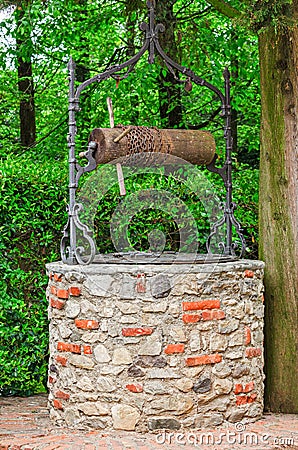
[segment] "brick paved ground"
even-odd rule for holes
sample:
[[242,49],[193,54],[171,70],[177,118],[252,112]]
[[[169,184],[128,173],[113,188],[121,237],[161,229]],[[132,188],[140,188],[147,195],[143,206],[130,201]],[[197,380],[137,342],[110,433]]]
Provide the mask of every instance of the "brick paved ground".
[[247,425],[243,431],[242,424],[237,424],[238,430],[233,426],[209,431],[209,444],[207,445],[207,431],[196,430],[184,434],[176,432],[172,436],[168,433],[154,434],[139,434],[132,432],[79,431],[56,427],[50,422],[46,406],[47,400],[45,395],[26,398],[0,398],[0,450],[96,450],[151,450],[155,449],[188,450],[199,448],[203,450],[211,449],[230,450],[243,449],[247,450],[284,449],[298,450],[298,415],[280,415],[266,414],[263,419],[255,423]]

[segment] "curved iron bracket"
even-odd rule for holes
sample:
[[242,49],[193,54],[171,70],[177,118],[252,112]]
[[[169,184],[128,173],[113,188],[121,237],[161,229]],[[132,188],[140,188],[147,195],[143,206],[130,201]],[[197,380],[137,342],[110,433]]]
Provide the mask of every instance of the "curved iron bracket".
[[[93,157],[96,143],[90,142],[86,154],[88,164],[83,167],[77,163],[75,152],[76,122],[76,114],[79,110],[79,99],[82,91],[94,82],[99,83],[110,78],[118,80],[124,79],[131,73],[142,56],[148,51],[148,63],[152,64],[157,53],[178,82],[185,83],[192,81],[199,86],[203,86],[215,93],[221,102],[222,114],[224,121],[224,137],[226,141],[226,159],[223,167],[215,167],[217,155],[207,167],[209,171],[216,173],[222,178],[226,189],[226,198],[223,217],[214,224],[212,228],[206,244],[208,253],[211,252],[211,240],[218,232],[222,226],[226,225],[226,235],[225,242],[217,244],[225,255],[230,255],[236,257],[235,250],[238,245],[233,240],[233,226],[241,243],[240,258],[245,252],[245,242],[240,225],[234,216],[235,205],[232,201],[232,163],[231,156],[232,146],[231,123],[230,86],[230,74],[227,68],[223,73],[225,89],[223,94],[217,87],[196,75],[193,71],[175,62],[165,53],[160,45],[158,35],[166,30],[163,24],[155,24],[155,9],[153,0],[147,0],[148,14],[148,23],[144,22],[140,24],[140,28],[145,34],[143,45],[135,55],[124,63],[111,66],[103,72],[83,82],[75,90],[75,64],[71,58],[68,65],[69,73],[69,132],[68,136],[69,158],[69,192],[68,221],[64,229],[61,244],[62,261],[69,264],[87,264],[93,261],[96,247],[91,232],[88,227],[80,222],[78,214],[84,206],[76,204],[76,191],[80,177],[85,173],[94,170],[97,166]],[[81,231],[90,249],[90,253],[87,259],[82,256],[85,252],[84,248],[77,244],[77,231]],[[175,70],[186,76],[185,80],[180,80],[176,75]],[[121,72],[126,69],[126,74]]]

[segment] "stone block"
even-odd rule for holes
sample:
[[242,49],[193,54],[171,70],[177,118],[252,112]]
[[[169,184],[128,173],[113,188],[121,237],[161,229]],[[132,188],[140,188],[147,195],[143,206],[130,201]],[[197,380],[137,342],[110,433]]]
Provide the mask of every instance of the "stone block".
[[85,402],[77,405],[78,410],[83,412],[85,415],[90,416],[105,416],[109,414],[109,410],[107,406],[108,405],[103,404],[100,402]]
[[209,378],[203,378],[196,381],[193,386],[193,390],[195,393],[202,394],[211,391],[211,379]]
[[94,349],[93,351],[94,355],[95,358],[98,363],[106,363],[110,361],[111,359],[111,358],[107,349],[103,344],[98,344]]
[[114,429],[118,429],[122,430],[131,431],[135,430],[135,427],[140,418],[140,414],[137,409],[129,405],[121,404],[123,405],[114,405],[112,408],[112,413],[113,425]]
[[139,354],[140,355],[158,356],[161,352],[162,347],[161,338],[160,336],[153,336],[155,335],[148,337],[140,347],[138,352]]
[[85,288],[88,292],[90,295],[98,297],[106,297],[104,298],[110,297],[112,293],[111,286],[113,281],[113,277],[110,275],[90,275],[88,274],[83,284]]
[[162,429],[177,430],[181,429],[181,423],[177,420],[178,419],[157,417],[158,418],[150,418],[148,421],[148,429],[151,431]]
[[69,363],[78,368],[91,370],[94,368],[95,364],[93,360],[89,357],[81,355],[75,355],[71,354],[70,356],[69,354]]
[[151,293],[153,297],[157,299],[166,297],[170,294],[171,290],[171,285],[170,280],[168,276],[164,274],[159,274],[155,276],[154,276],[151,281]]
[[117,365],[128,365],[132,363],[133,361],[130,351],[127,348],[123,347],[118,347],[120,348],[115,348],[113,353],[112,364]]
[[65,309],[65,313],[66,317],[73,319],[77,317],[80,313],[81,309],[80,304],[78,301],[73,300],[69,300],[66,304]]
[[91,392],[94,390],[94,385],[92,381],[89,377],[85,376],[84,376],[79,379],[77,384],[78,388],[84,391]]
[[151,379],[155,379],[153,378],[160,379],[177,379],[182,377],[176,372],[171,369],[167,369],[159,368],[157,369],[152,369],[149,371],[148,372],[148,378]]
[[189,378],[185,378],[187,377],[179,379],[175,382],[175,386],[181,391],[184,392],[188,392],[192,389],[194,385],[193,381]]
[[101,376],[97,378],[95,386],[101,392],[108,392],[108,393],[112,392],[116,390],[116,386],[113,378],[108,376]]
[[177,396],[165,397],[159,398],[161,399],[154,400],[150,402],[149,411],[150,414],[159,412],[160,413],[165,413],[170,412],[174,415],[181,415],[186,413],[192,409],[194,405],[192,398],[184,395],[183,396],[178,394]]

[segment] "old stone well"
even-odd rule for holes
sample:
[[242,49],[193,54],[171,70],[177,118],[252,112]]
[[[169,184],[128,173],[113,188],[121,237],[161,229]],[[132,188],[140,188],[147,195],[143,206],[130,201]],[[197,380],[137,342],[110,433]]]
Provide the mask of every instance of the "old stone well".
[[[48,383],[50,416],[58,425],[86,429],[130,430],[140,432],[160,430],[197,429],[257,420],[263,414],[263,279],[264,263],[243,258],[246,246],[241,227],[234,216],[235,205],[232,200],[232,149],[230,87],[229,70],[224,71],[224,92],[173,61],[164,53],[158,40],[158,34],[164,30],[163,25],[155,24],[154,1],[148,0],[148,23],[140,24],[145,36],[143,46],[135,56],[125,62],[111,67],[80,84],[75,84],[75,63],[69,60],[69,193],[68,218],[61,243],[61,261],[47,264],[49,279],[47,292],[50,327],[50,350]],[[205,165],[209,171],[220,177],[225,189],[225,202],[221,201],[215,221],[210,220],[210,233],[206,243],[206,254],[198,254],[193,247],[186,254],[183,245],[176,255],[156,247],[157,253],[129,251],[129,258],[125,257],[126,246],[115,247],[117,252],[104,255],[97,252],[94,235],[86,222],[86,210],[81,198],[92,208],[103,179],[110,181],[110,174],[96,178],[93,187],[90,183],[98,165],[113,162],[120,195],[127,198],[124,180],[146,160],[151,167],[166,163],[172,170],[178,157],[180,164],[188,163],[191,169],[185,179],[191,189],[197,179],[201,190],[197,198],[205,198],[205,208],[216,195],[199,175],[198,164]],[[130,74],[138,61],[148,50],[151,65],[156,52],[170,72],[182,75],[180,80],[189,94],[193,84],[208,89],[221,105],[225,149],[221,167],[216,166],[215,141],[210,133],[199,130],[167,130],[131,125],[114,127],[112,110],[109,101],[110,129],[96,129],[91,132],[87,151],[77,156],[76,148],[77,116],[81,92],[91,84],[100,82],[112,77],[118,82]],[[181,199],[149,187],[147,194],[169,213],[180,208],[182,221],[176,216],[182,243],[198,243],[185,224],[187,212]],[[81,176],[91,171],[87,186],[85,191],[79,183]],[[139,208],[132,193],[131,207],[133,216]],[[119,212],[127,210],[123,199]],[[219,235],[215,253],[213,239]],[[84,167],[80,162],[84,157],[88,160]]]
[[252,421],[262,416],[263,406],[263,262],[242,260],[241,261],[213,264],[148,265],[144,264],[92,264],[88,266],[72,266],[59,263],[47,264],[50,279],[48,289],[50,325],[49,402],[51,416],[59,425],[144,431],[162,429],[198,428],[219,425],[225,422]]

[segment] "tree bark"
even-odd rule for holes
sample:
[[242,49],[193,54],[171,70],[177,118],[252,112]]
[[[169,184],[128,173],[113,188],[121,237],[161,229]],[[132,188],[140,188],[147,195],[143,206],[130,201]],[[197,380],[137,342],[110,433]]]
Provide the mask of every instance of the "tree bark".
[[[182,119],[181,85],[177,81],[179,74],[176,70],[174,75],[166,69],[166,74],[164,75],[161,70],[159,77],[159,93],[160,113],[162,128],[183,128]],[[165,27],[165,31],[159,34],[159,41],[164,51],[176,62],[181,63],[181,56],[175,40],[175,30],[176,20],[173,11],[173,6],[176,2],[176,0],[157,0],[156,9],[157,22],[162,23]]]
[[[18,86],[20,97],[20,107],[19,111],[20,123],[20,138],[22,146],[27,147],[34,145],[36,138],[36,121],[34,95],[34,84],[32,74],[32,68],[31,55],[29,50],[32,46],[30,33],[29,29],[26,37],[18,38],[18,29],[22,26],[22,22],[25,16],[25,11],[23,6],[19,4],[16,11],[16,23],[17,29],[16,33],[17,37],[16,41],[18,57],[17,58],[18,82]],[[24,57],[24,48],[27,54]],[[24,4],[28,6],[28,2]]]
[[[262,105],[260,175],[260,258],[266,262],[265,279],[265,362],[266,380],[265,401],[268,408],[275,412],[298,413],[298,391],[297,386],[298,362],[298,193],[298,27],[290,28],[284,28],[276,34],[272,28],[268,28],[260,34],[259,41]],[[298,12],[297,2],[293,2],[294,14]]]

